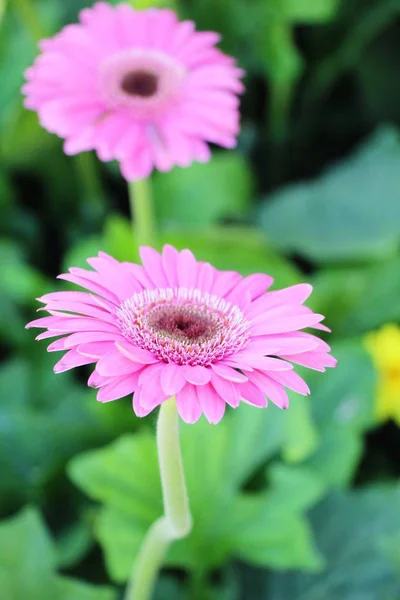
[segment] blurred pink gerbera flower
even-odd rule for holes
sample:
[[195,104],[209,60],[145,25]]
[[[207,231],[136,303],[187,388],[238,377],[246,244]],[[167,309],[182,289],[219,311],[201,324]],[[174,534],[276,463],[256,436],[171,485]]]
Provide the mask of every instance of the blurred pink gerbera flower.
[[309,327],[328,329],[320,323],[324,318],[302,305],[313,289],[307,284],[300,284],[278,291],[266,292],[273,280],[267,275],[255,274],[244,278],[236,272],[217,270],[208,263],[197,262],[189,250],[178,251],[166,244],[161,255],[149,247],[141,247],[142,266],[130,263],[121,263],[103,253],[87,261],[95,271],[73,268],[61,277],[92,292],[68,291],[51,293],[40,299],[51,316],[35,320],[26,327],[47,328],[37,339],[63,336],[49,345],[49,351],[68,351],[54,368],[57,373],[82,365],[96,363],[88,384],[98,389],[98,401],[107,402],[134,393],[133,406],[137,416],[145,416],[172,395],[176,395],[177,408],[182,419],[189,423],[195,422],[203,412],[210,423],[217,423],[223,417],[226,403],[236,408],[241,400],[259,407],[267,406],[267,397],[281,408],[288,408],[288,398],[285,387],[305,395],[309,393],[307,385],[293,369],[293,363],[322,371],[337,364],[329,353],[330,347],[318,338],[299,330]]
[[195,160],[205,162],[211,157],[207,142],[212,142],[228,148],[235,146],[239,128],[238,95],[243,89],[240,79],[243,74],[233,60],[214,47],[220,36],[212,32],[196,32],[192,21],[179,22],[173,11],[154,9],[138,12],[125,3],[114,7],[101,2],[81,12],[79,24],[69,25],[51,39],[43,40],[40,45],[42,52],[33,66],[26,71],[27,82],[22,90],[26,94],[25,106],[38,112],[42,126],[65,139],[65,153],[72,154],[94,149],[102,161],[119,160],[124,177],[131,180],[147,177],[154,167],[162,171],[170,170],[174,165],[187,166]]

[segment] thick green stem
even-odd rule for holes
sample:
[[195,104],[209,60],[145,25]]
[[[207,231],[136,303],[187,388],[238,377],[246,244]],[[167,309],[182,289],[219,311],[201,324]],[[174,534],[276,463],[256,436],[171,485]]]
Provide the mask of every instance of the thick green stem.
[[132,577],[128,585],[125,600],[150,600],[157,575],[169,546],[172,541],[185,537],[189,534],[192,527],[192,519],[190,511],[183,469],[179,440],[179,428],[178,417],[174,397],[162,404],[160,410],[157,429],[157,443],[164,504],[164,516],[154,522],[147,534],[134,566]]
[[150,184],[149,178],[128,183],[130,204],[132,221],[134,225],[134,231],[138,245],[153,245],[155,236],[154,218]]

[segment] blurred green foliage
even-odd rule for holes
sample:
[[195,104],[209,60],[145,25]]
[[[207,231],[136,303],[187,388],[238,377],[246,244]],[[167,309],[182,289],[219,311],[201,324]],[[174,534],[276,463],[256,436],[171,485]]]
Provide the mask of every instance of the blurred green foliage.
[[[200,260],[208,260],[220,269],[236,269],[242,273],[267,272],[275,278],[275,288],[309,280],[315,285],[310,307],[326,315],[339,367],[325,374],[302,372],[313,392],[309,399],[290,394],[291,409],[283,413],[273,407],[263,412],[246,406],[229,413],[217,428],[204,423],[182,427],[183,453],[195,522],[191,537],[174,545],[168,557],[168,572],[158,581],[155,600],[336,600],[395,600],[400,597],[399,514],[400,434],[393,424],[377,427],[375,412],[377,373],[363,345],[363,335],[389,322],[400,322],[400,75],[399,0],[174,0],[131,0],[136,7],[173,5],[183,17],[195,20],[199,28],[220,31],[222,49],[235,56],[247,72],[239,148],[233,152],[214,150],[211,163],[152,177],[160,233],[158,242],[191,248]],[[114,600],[127,577],[138,547],[151,520],[162,512],[154,439],[154,417],[136,420],[128,400],[98,405],[80,373],[53,375],[54,358],[23,329],[36,307],[35,298],[63,286],[53,276],[72,265],[84,267],[86,258],[103,249],[122,261],[138,259],[135,236],[128,218],[127,191],[115,165],[101,165],[91,153],[72,158],[64,156],[61,141],[40,128],[36,115],[23,109],[20,91],[24,71],[36,56],[36,41],[75,21],[79,10],[92,3],[88,0],[0,0],[0,332],[3,343],[0,372],[0,597],[5,599]]]

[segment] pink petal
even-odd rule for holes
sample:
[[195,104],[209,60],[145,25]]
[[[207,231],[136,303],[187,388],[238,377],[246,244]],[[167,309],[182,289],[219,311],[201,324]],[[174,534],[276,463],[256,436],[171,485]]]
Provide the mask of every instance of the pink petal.
[[161,372],[160,379],[161,386],[165,394],[169,396],[172,396],[178,393],[186,384],[186,380],[184,374],[185,367],[173,363],[164,364]]
[[218,273],[214,280],[214,283],[211,290],[211,293],[222,298],[229,293],[232,289],[238,285],[242,278],[240,274],[234,271],[223,271]]
[[116,305],[120,305],[120,299],[113,293],[109,290],[95,282],[91,281],[86,278],[81,277],[71,274],[63,274],[58,276],[58,278],[75,284],[79,286],[87,289],[105,298],[111,302]]
[[187,249],[185,249],[180,252],[177,263],[177,270],[179,285],[181,287],[191,288],[196,286],[197,272],[197,263],[195,258],[191,251]]
[[235,408],[239,405],[240,399],[239,387],[230,381],[222,378],[214,373],[211,382],[215,390],[224,401],[234,408]]
[[179,255],[179,252],[172,246],[167,244],[163,247],[162,256],[162,264],[168,283],[167,287],[178,287],[177,263]]
[[296,354],[308,351],[316,348],[319,346],[319,342],[318,338],[312,336],[306,337],[300,337],[299,335],[295,335],[284,337],[285,334],[273,336],[266,336],[263,338],[259,337],[249,342],[245,350],[252,354],[259,353],[263,355],[277,355],[284,354],[288,356],[292,354]]
[[267,400],[265,396],[255,384],[250,381],[243,383],[239,386],[241,398],[248,403],[258,407],[263,407],[263,408],[267,406]]
[[142,386],[146,385],[149,382],[159,382],[162,368],[165,366],[163,362],[159,362],[144,366],[139,378],[139,385]]
[[196,388],[198,399],[202,409],[208,421],[212,424],[218,423],[222,418],[224,414],[226,405],[224,401],[210,384],[204,386],[200,386]]
[[78,302],[52,301],[47,304],[42,310],[59,310],[70,313],[77,313],[81,315],[93,317],[111,324],[115,324],[115,317],[108,312],[100,308]]
[[145,384],[141,385],[136,393],[137,397],[137,405],[146,410],[152,410],[169,398],[163,393],[159,381],[159,376],[155,375],[152,379],[148,379]]
[[66,353],[63,357],[54,367],[54,371],[56,374],[67,371],[73,368],[94,363],[96,359],[85,357],[77,353],[77,351],[73,349]]
[[127,342],[117,342],[116,346],[121,353],[126,357],[132,361],[144,364],[149,364],[158,362],[158,360],[152,353],[148,351],[135,346]]
[[107,384],[100,388],[97,395],[97,400],[100,402],[107,402],[122,398],[130,394],[137,389],[138,383],[138,373],[121,377],[114,379],[111,383]]
[[176,394],[176,403],[178,412],[184,422],[191,424],[195,423],[198,420],[202,413],[202,408],[199,402],[196,387],[190,384],[186,384],[184,388]]
[[289,363],[279,359],[267,357],[258,354],[254,354],[244,351],[236,354],[220,362],[234,364],[239,368],[245,369],[249,367],[263,370],[280,371],[290,370],[294,367]]
[[65,345],[65,343],[68,338],[63,337],[63,338],[57,340],[53,342],[47,347],[47,351],[50,352],[58,351],[62,351],[66,350]]
[[115,349],[115,343],[112,341],[103,341],[98,342],[91,342],[82,344],[77,347],[78,353],[84,356],[95,358],[99,358],[111,350]]
[[152,408],[148,409],[145,409],[139,404],[140,396],[139,390],[135,392],[133,396],[133,400],[132,404],[134,412],[135,413],[137,417],[142,418],[146,416],[151,413],[153,409]]
[[257,371],[253,371],[249,376],[254,384],[277,406],[282,409],[287,409],[289,406],[289,401],[287,393],[282,385],[275,381],[270,377],[264,373]]
[[97,364],[96,369],[99,374],[105,377],[119,377],[133,373],[141,369],[142,365],[139,363],[131,361],[120,353],[117,348],[114,348],[101,357]]
[[220,362],[211,365],[212,370],[218,375],[223,378],[233,382],[245,382],[248,378],[244,375],[233,368],[224,364]]
[[293,362],[300,365],[319,371],[324,372],[326,367],[335,367],[337,364],[337,360],[330,355],[323,352],[308,352],[298,355],[292,355],[288,358]]
[[139,250],[142,262],[148,276],[152,280],[156,287],[163,288],[169,287],[168,279],[165,273],[163,268],[162,259],[159,253],[152,248],[148,246],[142,246]]
[[309,297],[312,292],[312,286],[308,284],[299,284],[284,289],[270,292],[258,298],[252,305],[248,312],[247,317],[250,319],[274,307],[287,304],[296,305],[300,305]]
[[314,326],[325,318],[323,315],[311,313],[312,314],[308,314],[297,316],[293,316],[275,320],[268,321],[257,326],[256,330],[253,331],[253,335],[257,336],[269,334],[285,333],[287,332],[299,330],[304,328]]
[[272,379],[291,390],[292,390],[302,395],[309,395],[310,391],[309,387],[303,379],[294,371],[287,371],[285,372],[271,372],[264,374],[269,376]]
[[197,286],[201,291],[206,292],[210,292],[212,288],[214,280],[218,274],[217,270],[208,263],[201,263],[198,269],[198,277]]
[[201,386],[207,384],[211,379],[211,372],[208,368],[201,366],[194,366],[186,365],[184,369],[184,376],[187,382],[197,386]]
[[273,280],[270,276],[262,274],[253,274],[242,279],[227,296],[225,299],[235,305],[242,306],[243,296],[245,294],[249,294],[251,300],[253,300],[257,298],[267,290],[272,284]]
[[124,340],[123,335],[117,335],[112,332],[88,332],[84,332],[74,333],[70,335],[66,339],[65,344],[65,348],[70,348],[84,344],[94,342],[114,342],[119,341],[123,342]]

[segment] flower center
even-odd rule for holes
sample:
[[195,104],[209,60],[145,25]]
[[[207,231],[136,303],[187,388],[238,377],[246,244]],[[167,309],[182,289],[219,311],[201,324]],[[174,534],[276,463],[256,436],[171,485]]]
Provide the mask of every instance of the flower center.
[[121,85],[122,90],[126,93],[133,96],[138,96],[144,98],[148,98],[156,94],[158,87],[158,77],[154,74],[148,71],[142,70],[132,71],[125,74],[122,80]]
[[198,313],[192,307],[171,305],[156,308],[148,315],[147,322],[150,328],[155,332],[175,340],[189,343],[196,342],[203,342],[209,340],[216,334],[218,327],[218,320],[211,315]]
[[159,51],[147,49],[134,49],[132,50],[124,50],[113,54],[103,61],[100,69],[99,80],[101,92],[109,110],[122,108],[129,109],[136,118],[144,120],[155,117],[170,107],[171,103],[175,100],[179,92],[185,74],[185,70],[182,64],[172,57]]
[[195,289],[179,288],[170,289],[146,290],[124,301],[117,311],[117,321],[124,336],[136,346],[150,351],[160,360],[179,364],[200,365],[208,365],[243,348],[249,340],[249,325],[240,309],[222,299]]

